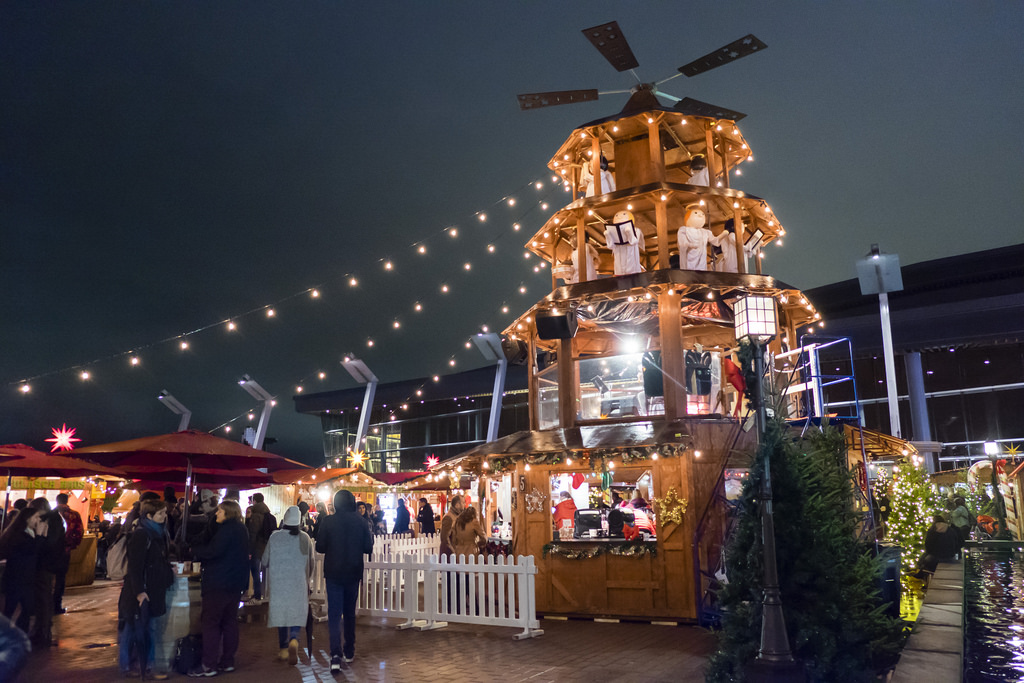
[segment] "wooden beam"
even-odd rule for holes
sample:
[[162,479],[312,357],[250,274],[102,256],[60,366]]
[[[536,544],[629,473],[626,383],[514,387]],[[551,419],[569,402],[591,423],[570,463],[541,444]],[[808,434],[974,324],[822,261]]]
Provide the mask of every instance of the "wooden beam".
[[591,147],[592,153],[592,157],[591,161],[594,186],[594,196],[600,196],[609,190],[602,187],[601,177],[600,158],[601,152],[599,135],[599,131],[592,131],[591,137],[592,141]]
[[649,118],[647,123],[651,172],[651,178],[657,182],[665,182],[665,171],[663,150],[660,141],[660,115],[656,115],[652,114]]
[[655,204],[655,215],[656,231],[658,239],[658,251],[657,266],[660,270],[669,268],[670,246],[671,246],[669,234],[668,221],[668,209],[666,201],[661,201],[658,197]]
[[748,272],[747,267],[744,246],[746,236],[742,220],[742,213],[739,208],[733,207],[733,218],[735,230],[735,246],[737,254],[737,272],[745,274]]
[[659,312],[659,323],[662,355],[661,359],[663,379],[665,419],[686,417],[685,367],[679,294],[669,294],[667,290],[658,296]]
[[583,282],[588,281],[588,276],[589,270],[586,246],[587,236],[585,217],[585,213],[582,209],[577,211],[576,240],[576,253],[577,273],[576,282]]

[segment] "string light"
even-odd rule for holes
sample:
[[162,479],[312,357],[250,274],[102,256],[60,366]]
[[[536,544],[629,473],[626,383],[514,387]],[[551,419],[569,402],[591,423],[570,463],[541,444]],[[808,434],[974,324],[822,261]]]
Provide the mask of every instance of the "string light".
[[266,315],[269,318],[275,317],[276,313],[275,309],[271,308],[267,308]]

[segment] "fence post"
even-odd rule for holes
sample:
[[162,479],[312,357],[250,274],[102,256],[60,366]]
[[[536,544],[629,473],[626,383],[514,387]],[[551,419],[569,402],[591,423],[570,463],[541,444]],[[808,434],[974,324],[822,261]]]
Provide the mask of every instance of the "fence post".
[[423,578],[424,592],[424,608],[422,613],[425,623],[419,626],[419,630],[432,630],[448,626],[447,621],[439,621],[438,604],[438,587],[441,582],[441,578],[446,576],[445,572],[446,566],[442,559],[447,560],[445,556],[431,555],[424,560]]
[[543,630],[539,628],[539,622],[536,617],[535,594],[535,578],[537,570],[533,560],[533,556],[526,556],[518,555],[516,564],[522,568],[522,573],[517,572],[520,576],[518,591],[519,622],[523,625],[523,631],[515,635],[514,639],[518,640],[535,637],[543,634]]

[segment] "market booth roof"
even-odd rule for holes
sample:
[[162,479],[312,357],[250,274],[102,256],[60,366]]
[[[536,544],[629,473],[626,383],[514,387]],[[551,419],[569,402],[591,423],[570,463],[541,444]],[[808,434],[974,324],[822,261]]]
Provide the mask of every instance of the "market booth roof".
[[107,465],[122,468],[131,473],[131,467],[150,467],[157,466],[167,470],[185,469],[191,461],[193,467],[213,471],[231,472],[235,470],[265,468],[272,471],[305,467],[303,464],[265,451],[252,448],[245,444],[228,440],[195,430],[187,430],[174,433],[152,436],[76,449],[76,456],[87,457]]
[[912,455],[917,455],[918,451],[914,445],[897,437],[880,432],[844,424],[844,431],[848,446],[851,452],[860,452],[863,442],[863,448],[870,460],[880,459],[894,459],[901,460]]
[[0,471],[12,476],[31,477],[56,477],[73,478],[85,476],[100,476],[126,479],[130,478],[125,472],[88,461],[57,454],[47,454],[23,444],[0,445]]

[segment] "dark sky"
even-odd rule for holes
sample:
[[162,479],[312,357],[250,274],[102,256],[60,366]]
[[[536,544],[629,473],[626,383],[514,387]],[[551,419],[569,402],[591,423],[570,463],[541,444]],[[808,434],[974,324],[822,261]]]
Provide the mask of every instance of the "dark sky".
[[[538,192],[530,183],[551,178],[543,166],[576,125],[619,111],[625,97],[520,113],[515,93],[580,88],[623,89],[636,80],[611,68],[579,30],[617,19],[639,60],[643,80],[665,79],[681,65],[752,31],[770,49],[692,79],[676,78],[664,89],[748,113],[740,126],[756,158],[735,186],[767,199],[788,232],[784,248],[768,248],[766,272],[803,289],[855,276],[854,265],[873,241],[910,263],[1020,242],[1024,197],[1024,135],[1017,117],[1024,108],[1024,11],[1014,2],[704,3],[656,2],[399,2],[5,2],[0,8],[0,441],[43,446],[53,426],[72,425],[85,445],[174,430],[178,419],[154,399],[165,388],[193,410],[193,427],[211,430],[254,407],[235,381],[247,372],[281,400],[269,423],[275,451],[314,463],[321,455],[318,419],[295,414],[291,397],[301,380],[309,392],[355,386],[339,365],[340,356],[354,350],[386,381],[449,371],[484,364],[463,342],[484,323],[498,329],[549,290],[551,276],[523,257],[522,243],[568,195],[548,183]],[[176,337],[197,330],[183,352]],[[142,363],[131,369],[126,353],[134,349]]]

